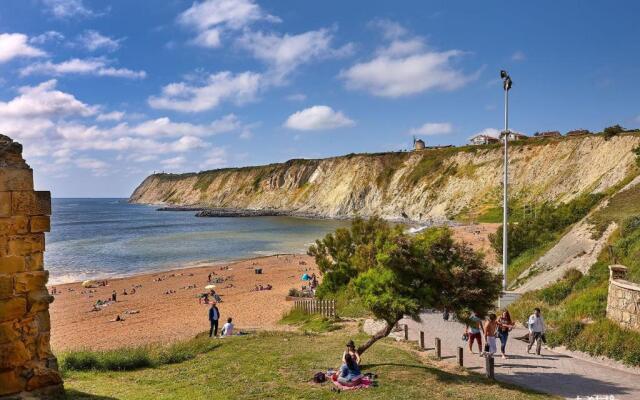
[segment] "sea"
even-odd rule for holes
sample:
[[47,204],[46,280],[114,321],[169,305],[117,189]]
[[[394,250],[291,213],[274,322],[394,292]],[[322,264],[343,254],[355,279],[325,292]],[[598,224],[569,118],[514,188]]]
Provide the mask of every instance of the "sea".
[[46,237],[45,267],[50,271],[50,284],[56,284],[100,278],[111,278],[169,269],[193,266],[203,263],[222,263],[235,260],[281,253],[303,253],[315,240],[340,227],[348,226],[348,221],[313,219],[290,217],[241,217],[231,218],[195,217],[195,212],[183,211],[157,211],[157,207],[128,203],[127,199],[113,198],[87,199],[53,198],[52,203],[51,230]]

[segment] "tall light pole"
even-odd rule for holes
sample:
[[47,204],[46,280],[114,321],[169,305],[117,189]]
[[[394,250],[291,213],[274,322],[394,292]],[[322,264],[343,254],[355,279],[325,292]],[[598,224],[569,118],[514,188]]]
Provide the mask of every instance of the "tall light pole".
[[500,71],[500,76],[503,81],[503,86],[505,99],[504,108],[504,130],[503,134],[504,146],[504,166],[503,189],[503,252],[502,256],[503,266],[503,291],[507,291],[507,276],[508,254],[508,138],[509,134],[508,121],[508,94],[512,86],[512,82],[511,78],[507,72],[503,70]]

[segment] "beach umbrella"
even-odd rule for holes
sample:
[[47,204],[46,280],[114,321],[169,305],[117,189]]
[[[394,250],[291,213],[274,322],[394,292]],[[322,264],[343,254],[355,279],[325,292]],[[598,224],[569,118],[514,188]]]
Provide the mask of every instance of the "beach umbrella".
[[304,274],[303,274],[301,278],[303,281],[307,281],[311,279],[309,275],[306,273]]
[[205,286],[205,288],[203,289],[207,290],[211,290],[215,288],[216,286],[212,284]]
[[87,280],[82,283],[82,287],[89,288],[95,285],[95,282],[91,280]]

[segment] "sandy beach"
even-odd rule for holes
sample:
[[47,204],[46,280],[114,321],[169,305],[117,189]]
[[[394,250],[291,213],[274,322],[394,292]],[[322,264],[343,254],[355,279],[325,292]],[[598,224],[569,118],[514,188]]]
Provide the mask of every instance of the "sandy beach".
[[[92,349],[106,349],[151,343],[164,343],[192,338],[196,334],[209,329],[207,304],[200,304],[196,296],[205,291],[209,273],[215,273],[214,278],[227,279],[222,283],[216,284],[216,291],[224,300],[219,305],[222,319],[232,317],[236,326],[241,329],[266,329],[275,328],[278,320],[292,305],[284,300],[290,288],[302,286],[301,275],[305,272],[317,274],[317,268],[312,258],[305,255],[278,255],[234,262],[132,276],[108,281],[108,286],[86,289],[79,283],[56,285],[55,301],[51,305],[51,344],[54,351],[83,348]],[[107,300],[115,289],[118,301],[109,304],[100,311],[91,311],[94,304],[98,299]],[[254,291],[256,285],[273,285],[272,290]],[[112,322],[119,314],[125,321]],[[135,294],[123,295],[125,288],[129,294],[137,286]],[[255,268],[262,268],[262,274],[255,274]]]
[[[57,293],[50,308],[52,328],[51,344],[55,351],[83,348],[94,349],[106,349],[151,343],[164,343],[191,338],[209,328],[207,314],[209,306],[198,301],[197,297],[208,283],[208,273],[215,273],[214,278],[221,278],[225,281],[216,285],[216,292],[222,296],[223,301],[219,306],[222,319],[232,317],[236,326],[241,329],[279,329],[277,323],[292,304],[285,299],[290,288],[302,286],[301,275],[306,272],[319,274],[314,259],[301,253],[263,257],[221,264],[200,265],[196,267],[144,274],[108,280],[108,286],[86,289],[79,283],[55,285]],[[494,266],[496,258],[489,245],[487,235],[495,230],[498,224],[482,224],[453,227],[453,233],[455,238],[484,253],[489,264]],[[108,299],[115,289],[118,301],[109,304],[98,311],[91,311],[95,301]],[[255,285],[273,285],[271,290],[255,291]],[[124,317],[124,321],[112,322],[118,315]],[[255,274],[255,268],[262,268],[263,274]],[[130,294],[135,286],[136,294]],[[123,294],[125,288],[129,294]]]

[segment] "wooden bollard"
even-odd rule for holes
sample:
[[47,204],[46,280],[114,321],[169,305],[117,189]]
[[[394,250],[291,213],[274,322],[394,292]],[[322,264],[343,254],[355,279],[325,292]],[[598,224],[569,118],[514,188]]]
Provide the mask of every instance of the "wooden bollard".
[[463,347],[460,347],[460,345],[457,349],[457,358],[458,364],[461,368],[463,365],[463,357],[464,351]]
[[409,336],[408,326],[406,323],[404,326],[404,340],[407,341]]
[[420,331],[420,340],[419,338],[420,349],[423,350],[425,349],[424,332],[422,331]]
[[494,358],[490,356],[486,356],[485,361],[486,377],[490,379],[495,379],[494,370]]
[[435,352],[436,358],[440,359],[441,357],[441,339],[436,337],[435,340]]

